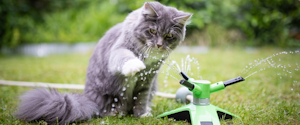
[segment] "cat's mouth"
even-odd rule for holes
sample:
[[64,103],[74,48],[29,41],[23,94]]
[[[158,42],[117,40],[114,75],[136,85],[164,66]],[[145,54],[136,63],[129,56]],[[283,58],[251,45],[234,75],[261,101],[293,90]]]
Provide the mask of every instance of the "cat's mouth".
[[154,55],[152,54],[157,55],[161,55],[168,56],[171,52],[173,50],[166,46],[158,46],[154,44],[150,43],[152,44],[145,44],[145,45],[141,50],[141,52],[145,55]]
[[156,51],[165,51],[166,49],[166,47],[164,45],[160,44],[153,43],[149,42],[148,43],[147,41],[146,46],[151,47],[151,49],[155,50]]

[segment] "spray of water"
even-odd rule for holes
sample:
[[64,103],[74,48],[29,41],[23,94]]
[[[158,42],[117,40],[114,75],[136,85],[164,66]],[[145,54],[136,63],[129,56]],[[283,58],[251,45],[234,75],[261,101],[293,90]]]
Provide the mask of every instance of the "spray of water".
[[[279,57],[280,55],[295,54],[299,54],[299,50],[295,50],[297,51],[288,51],[290,52],[284,51],[280,52],[267,57],[268,58],[263,58],[255,60],[247,65],[245,67],[240,73],[239,76],[243,76],[246,79],[255,74],[262,71],[266,70],[268,68],[282,68],[283,70],[284,71],[288,73],[292,73],[292,71],[285,69],[288,67],[292,67],[291,64],[287,64],[287,66],[281,63],[282,61],[282,59],[280,57],[277,62],[276,60],[275,62],[274,57]],[[258,70],[251,72],[253,69],[261,65],[264,64],[268,66],[261,68]],[[298,71],[297,67],[295,70],[296,71]],[[297,63],[296,64],[297,66]]]
[[[180,74],[180,72],[184,72],[190,76],[194,76],[194,73],[192,71],[192,65],[196,65],[197,67],[197,77],[202,79],[202,76],[200,76],[200,68],[199,63],[197,59],[193,57],[191,58],[190,54],[189,56],[188,54],[185,58],[181,58],[181,64],[180,64],[176,61],[170,56],[170,58],[163,62],[168,66],[165,72],[166,76],[165,77],[164,83],[166,83],[169,76],[172,78],[176,79],[178,81],[182,78]],[[171,75],[174,74],[176,75]]]

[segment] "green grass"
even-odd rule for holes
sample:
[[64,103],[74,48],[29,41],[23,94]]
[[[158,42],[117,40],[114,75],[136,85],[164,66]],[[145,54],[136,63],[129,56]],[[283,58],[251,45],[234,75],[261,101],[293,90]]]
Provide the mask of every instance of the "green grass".
[[[245,81],[228,87],[224,90],[211,94],[211,103],[219,107],[229,111],[241,117],[241,120],[237,119],[222,121],[222,124],[299,124],[300,122],[300,71],[296,70],[300,64],[300,54],[282,54],[271,58],[278,64],[286,65],[286,68],[270,68],[264,63],[251,70],[249,74],[253,72],[258,71],[262,68],[266,69],[251,76]],[[0,79],[8,80],[59,83],[85,84],[85,73],[90,53],[86,54],[59,55],[46,57],[42,58],[18,56],[0,56]],[[196,66],[192,62],[192,70],[194,79],[198,78],[197,74],[201,75],[203,79],[209,80],[213,83],[230,79],[238,76],[244,67],[255,60],[262,59],[285,50],[271,48],[260,48],[250,53],[241,48],[212,48],[208,53],[202,54],[190,54],[191,57],[197,58],[200,64],[200,72],[197,71]],[[18,96],[27,91],[33,89],[26,87],[6,86],[0,85],[0,124],[33,124],[17,120],[12,114],[16,111],[19,100]],[[163,125],[174,124],[187,124],[186,122],[182,122],[165,119],[159,119],[154,117],[142,118],[137,118],[129,116],[121,117],[116,116],[114,117],[95,118],[89,121],[85,121],[77,124],[124,124],[128,125],[135,124],[159,124]],[[156,116],[164,112],[183,106],[183,104],[178,104],[172,99],[168,99],[159,97],[155,97],[153,103],[152,110],[152,114]],[[170,77],[166,78],[167,83],[164,84],[166,73],[161,73],[159,79],[159,91],[171,93],[175,93],[180,86],[177,80]],[[173,53],[171,58],[181,63],[181,58],[185,58],[187,54],[179,53]],[[83,92],[79,90],[65,90],[61,89],[60,92]],[[171,74],[179,78],[173,71],[170,71]],[[166,65],[161,69],[166,71]],[[46,124],[43,121],[39,124]],[[285,71],[291,71],[291,73]],[[187,73],[191,76],[191,73]],[[286,50],[288,52],[291,50]]]

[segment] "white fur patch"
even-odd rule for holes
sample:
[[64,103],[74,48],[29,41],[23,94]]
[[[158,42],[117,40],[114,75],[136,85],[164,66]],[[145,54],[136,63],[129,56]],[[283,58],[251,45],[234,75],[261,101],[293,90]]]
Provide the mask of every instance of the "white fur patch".
[[143,114],[139,117],[143,117],[141,118],[146,117],[152,117],[153,115],[149,112],[147,112]]
[[126,76],[133,75],[141,70],[142,70],[146,68],[145,64],[140,60],[138,59],[130,59],[132,60],[127,60],[129,61],[125,62],[122,68],[122,74]]

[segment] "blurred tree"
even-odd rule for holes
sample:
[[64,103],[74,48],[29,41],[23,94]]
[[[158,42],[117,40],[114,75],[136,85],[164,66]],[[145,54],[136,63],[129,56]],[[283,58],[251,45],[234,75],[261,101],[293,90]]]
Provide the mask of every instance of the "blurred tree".
[[240,6],[238,11],[239,17],[237,21],[233,21],[237,23],[236,27],[239,27],[247,37],[247,38],[251,39],[253,45],[259,46],[266,45],[277,45],[282,47],[289,46],[300,46],[300,39],[296,40],[291,40],[291,37],[300,33],[300,0],[264,0],[260,1],[254,0],[241,0]]
[[[1,23],[0,28],[0,46],[15,46],[21,43],[54,42],[66,42],[91,41],[95,41],[104,34],[106,30],[117,23],[122,21],[128,13],[140,7],[144,4],[145,0],[96,0],[91,1],[87,0],[40,0],[36,1],[30,0],[2,0],[0,3],[0,19]],[[228,1],[212,0],[156,0],[163,4],[174,7],[187,12],[193,13],[192,23],[188,27],[189,29],[187,35],[201,31],[206,33],[211,44],[209,45],[218,45],[225,42],[232,43],[231,39],[225,38],[232,29],[237,29],[243,33],[248,45],[256,46],[269,45],[282,46],[280,47],[291,46],[300,46],[299,40],[300,38],[300,2],[297,0],[265,0],[261,1],[253,0],[232,0]]]
[[0,15],[1,13],[0,19],[1,23],[0,28],[0,50],[3,45],[9,46],[13,46],[12,47],[24,42],[30,42],[28,41],[24,41],[23,34],[23,33],[30,32],[33,24],[34,25],[44,22],[44,16],[42,16],[46,13],[49,13],[57,11],[61,11],[69,8],[72,7],[82,8],[82,6],[85,6],[88,1],[84,0],[76,0],[72,1],[68,0],[1,0],[0,3]]

